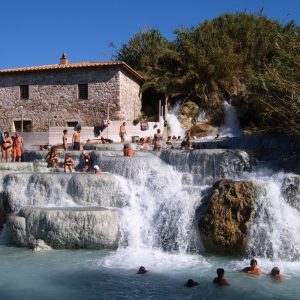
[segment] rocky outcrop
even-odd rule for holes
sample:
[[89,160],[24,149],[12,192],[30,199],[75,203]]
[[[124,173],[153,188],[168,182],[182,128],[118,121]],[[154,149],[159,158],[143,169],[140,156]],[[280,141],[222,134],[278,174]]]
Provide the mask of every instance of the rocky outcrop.
[[298,175],[290,175],[284,179],[283,183],[281,187],[281,191],[283,196],[287,202],[288,203],[293,207],[300,211],[300,176]]
[[217,128],[212,126],[208,124],[197,124],[193,126],[189,129],[189,131],[191,134],[191,136],[202,137],[208,136],[209,135],[213,135],[217,133]]
[[8,239],[12,244],[37,250],[43,250],[52,248],[57,249],[69,249],[86,248],[90,249],[117,248],[119,237],[119,214],[117,210],[102,208],[100,207],[54,208],[23,207],[16,216],[9,216],[6,227]]
[[252,182],[246,181],[237,182],[229,179],[223,179],[216,182],[213,186],[210,193],[203,201],[202,211],[204,212],[200,218],[198,223],[201,239],[206,250],[210,252],[222,254],[241,254],[245,252],[247,243],[247,236],[248,230],[254,211],[254,201],[257,195],[258,190]]

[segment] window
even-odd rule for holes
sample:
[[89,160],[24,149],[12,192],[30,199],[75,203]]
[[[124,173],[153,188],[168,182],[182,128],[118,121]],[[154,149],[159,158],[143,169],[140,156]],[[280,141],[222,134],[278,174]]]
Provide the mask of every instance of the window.
[[67,123],[67,127],[76,127],[76,126],[78,123],[78,121],[68,121]]
[[29,99],[29,86],[27,85],[20,85],[20,99]]
[[88,84],[78,84],[78,98],[83,100],[87,100],[88,98]]

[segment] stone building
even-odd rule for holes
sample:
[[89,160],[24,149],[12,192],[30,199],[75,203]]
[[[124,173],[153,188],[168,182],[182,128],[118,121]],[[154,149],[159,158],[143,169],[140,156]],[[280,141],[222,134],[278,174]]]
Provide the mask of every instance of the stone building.
[[84,126],[93,126],[98,122],[109,117],[110,120],[133,120],[140,114],[141,106],[141,95],[140,86],[143,80],[142,76],[123,62],[84,62],[72,63],[68,62],[67,56],[63,53],[59,64],[0,70],[0,130],[21,130],[21,126],[26,131],[47,131],[49,126],[73,126],[78,122]]

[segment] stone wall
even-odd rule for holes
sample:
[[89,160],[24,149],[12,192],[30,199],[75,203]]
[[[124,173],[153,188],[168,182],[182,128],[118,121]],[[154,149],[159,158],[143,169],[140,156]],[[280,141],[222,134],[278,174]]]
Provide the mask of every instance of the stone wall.
[[126,74],[122,71],[120,71],[120,100],[121,110],[120,115],[121,119],[126,120],[132,120],[137,118],[141,111],[141,96],[139,83],[137,82],[127,74]]
[[[0,74],[0,129],[5,130],[10,130],[15,121],[20,121],[23,112],[23,121],[28,120],[32,122],[32,131],[44,131],[48,130],[48,125],[50,120],[51,126],[66,126],[68,122],[78,121],[85,126],[94,126],[96,122],[107,117],[107,109],[109,104],[110,120],[134,119],[134,114],[127,101],[133,101],[137,102],[136,111],[140,111],[140,99],[139,95],[140,87],[136,81],[127,77],[120,67],[114,66],[102,68],[85,68],[54,70],[37,71],[33,72],[6,73]],[[88,100],[82,100],[78,99],[78,84],[84,84],[88,82]],[[29,99],[20,99],[20,85],[29,85]]]

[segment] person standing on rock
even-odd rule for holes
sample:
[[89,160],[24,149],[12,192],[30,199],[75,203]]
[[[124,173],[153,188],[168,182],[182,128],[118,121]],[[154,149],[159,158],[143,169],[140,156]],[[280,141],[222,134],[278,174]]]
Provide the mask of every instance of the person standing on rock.
[[153,142],[154,146],[153,151],[161,151],[162,145],[163,135],[162,137],[161,130],[159,129],[157,129],[157,133],[154,134]]
[[4,134],[2,142],[2,161],[8,162],[10,161],[10,157],[12,149],[12,146],[13,142],[8,132],[4,132]]
[[73,146],[73,150],[80,150],[80,140],[81,132],[81,128],[77,128],[75,133],[73,135],[72,142]]
[[121,139],[121,143],[124,143],[125,141],[125,135],[127,135],[126,128],[126,122],[123,122],[120,127],[119,134],[119,135]]
[[63,144],[63,148],[66,152],[67,148],[67,138],[68,130],[64,129],[66,130],[63,130],[63,138],[62,136]]
[[14,141],[13,156],[15,161],[21,162],[22,154],[23,154],[24,144],[23,138],[20,134],[16,132]]

